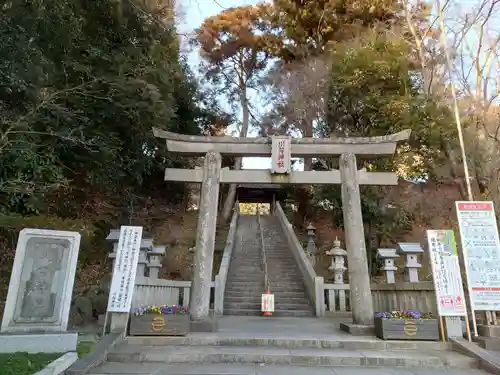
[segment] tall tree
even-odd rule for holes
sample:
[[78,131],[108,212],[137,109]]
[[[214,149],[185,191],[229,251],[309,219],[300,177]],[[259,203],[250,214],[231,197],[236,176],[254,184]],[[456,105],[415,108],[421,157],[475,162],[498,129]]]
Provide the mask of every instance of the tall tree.
[[82,217],[84,208],[92,212],[92,201],[94,197],[123,204],[123,200],[139,194],[144,187],[163,187],[162,172],[165,163],[180,163],[165,152],[161,143],[152,137],[151,126],[165,127],[178,132],[196,134],[205,115],[197,106],[198,88],[185,64],[180,61],[178,41],[172,26],[170,10],[161,8],[151,12],[134,2],[92,1],[74,0],[62,2],[49,0],[42,2],[3,2],[0,26],[0,142],[0,210],[28,214],[48,211],[62,215]]
[[[317,1],[275,0],[270,10],[269,21],[271,32],[279,37],[280,45],[273,50],[280,59],[269,78],[274,107],[266,119],[267,130],[292,133],[296,136],[311,137],[323,134],[328,94],[330,82],[329,71],[332,64],[330,55],[339,43],[348,42],[374,27],[395,28],[404,22],[401,12],[401,3],[392,0],[374,1],[345,1],[327,0]],[[301,186],[296,191],[296,198],[298,202],[298,210],[295,220],[297,226],[304,225],[308,210],[311,186]],[[304,158],[304,170],[310,170],[314,164],[312,158]]]
[[[250,108],[249,91],[256,88],[258,84],[259,73],[265,70],[269,59],[268,47],[271,36],[263,32],[265,27],[264,15],[268,7],[264,5],[257,6],[245,6],[227,9],[215,16],[207,18],[197,31],[197,40],[201,48],[201,55],[203,59],[202,74],[206,76],[209,83],[218,89],[218,93],[228,99],[230,103],[237,103],[242,113],[242,121],[238,136],[243,137],[247,136],[250,123]],[[222,216],[225,221],[229,219],[236,195],[236,185],[231,185],[225,200],[222,211]],[[241,158],[236,158],[234,168],[241,169],[242,163]]]

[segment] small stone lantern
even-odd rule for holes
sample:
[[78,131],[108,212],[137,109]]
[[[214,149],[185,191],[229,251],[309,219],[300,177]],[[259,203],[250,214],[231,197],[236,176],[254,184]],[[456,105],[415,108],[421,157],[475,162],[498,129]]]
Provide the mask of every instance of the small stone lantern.
[[332,261],[329,270],[334,271],[334,284],[344,284],[344,273],[347,269],[345,266],[345,257],[347,256],[347,252],[340,248],[341,243],[337,238],[333,241],[333,245],[332,250],[326,251],[326,255],[332,256]]
[[418,262],[418,255],[424,252],[420,244],[418,243],[413,243],[406,242],[402,243],[398,243],[398,253],[406,255],[405,272],[406,281],[411,282],[419,282],[418,270],[423,266]]
[[400,257],[397,254],[396,249],[388,248],[381,248],[377,250],[378,257],[384,261],[384,265],[383,265],[382,269],[386,274],[386,282],[389,284],[395,283],[395,271],[397,271],[397,267],[396,267],[394,262],[395,258]]
[[149,277],[155,279],[159,278],[159,271],[162,266],[161,262],[161,258],[165,253],[165,247],[163,246],[158,246],[160,247],[155,247],[151,250],[147,252],[148,261],[147,266],[147,267],[149,271]]
[[308,239],[308,241],[306,251],[309,258],[313,267],[314,267],[315,263],[315,258],[317,249],[316,248],[315,240],[316,234],[316,229],[311,222],[310,222],[306,229],[307,229]]

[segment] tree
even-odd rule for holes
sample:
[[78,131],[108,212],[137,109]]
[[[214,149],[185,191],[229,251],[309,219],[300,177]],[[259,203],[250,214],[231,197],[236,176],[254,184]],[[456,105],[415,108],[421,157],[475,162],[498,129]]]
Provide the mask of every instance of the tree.
[[[405,20],[401,13],[401,4],[396,1],[381,1],[341,2],[329,0],[315,1],[275,0],[270,11],[270,32],[280,37],[280,45],[273,50],[281,59],[272,70],[269,78],[273,108],[265,119],[265,130],[269,133],[282,132],[304,137],[325,137],[334,134],[327,124],[329,120],[334,120],[334,116],[327,117],[326,112],[333,80],[330,76],[330,68],[338,63],[335,59],[348,51],[342,45],[359,39],[376,29],[398,32]],[[311,190],[308,185],[297,188],[298,211],[294,221],[297,226],[301,226],[306,222]],[[310,170],[315,164],[312,158],[304,158],[304,170]],[[385,129],[380,129],[380,134],[384,134]],[[419,17],[421,13],[416,13],[414,17]]]
[[[197,40],[201,49],[201,55],[204,61],[202,68],[202,74],[206,76],[209,83],[218,89],[218,93],[227,98],[230,103],[238,103],[242,113],[242,123],[239,133],[240,137],[247,136],[250,123],[250,113],[249,90],[257,88],[259,73],[265,70],[269,59],[268,48],[270,35],[263,33],[265,24],[263,18],[267,7],[263,5],[258,6],[245,6],[227,9],[215,16],[205,19],[197,34]],[[236,195],[236,185],[230,185],[222,210],[222,216],[225,221],[229,219]],[[241,158],[236,158],[234,168],[241,169]]]
[[[0,51],[3,57],[0,63],[0,193],[2,204],[0,210],[28,214],[48,211],[62,215],[82,217],[84,208],[93,214],[92,201],[94,197],[116,203],[131,199],[143,190],[143,186],[163,188],[163,171],[165,164],[180,164],[179,160],[169,156],[161,143],[152,136],[151,126],[164,127],[182,133],[199,134],[198,126],[209,115],[197,107],[198,87],[187,67],[179,58],[179,46],[175,31],[168,21],[172,15],[168,9],[158,8],[151,12],[134,2],[118,3],[106,0],[57,2],[50,0],[46,2],[11,2],[3,4],[0,27]],[[179,186],[169,185],[173,193]]]
[[[498,16],[499,2],[495,0],[481,0],[465,10],[461,4],[456,4],[451,1],[433,2],[435,18],[431,23],[441,34],[440,42],[429,38],[429,30],[419,29],[408,16],[408,24],[413,36],[415,48],[418,52],[421,74],[426,85],[426,94],[454,107],[456,129],[441,140],[443,150],[447,161],[446,165],[452,178],[457,184],[463,199],[469,199],[470,195],[477,196],[489,196],[490,191],[495,191],[497,183],[489,184],[497,179],[496,169],[499,163],[496,137],[498,126],[496,126],[498,88],[495,88],[496,72],[499,67],[498,59],[500,44],[499,32],[495,27]],[[406,15],[412,14],[412,5],[404,2]]]
[[307,60],[311,56],[323,55],[331,41],[347,40],[377,23],[393,23],[401,18],[400,14],[401,6],[398,1],[390,0],[382,0],[378,1],[368,0],[357,1],[315,0],[274,0],[273,5],[269,12],[269,21],[274,34],[280,37],[280,47],[275,49],[284,62],[301,61]]

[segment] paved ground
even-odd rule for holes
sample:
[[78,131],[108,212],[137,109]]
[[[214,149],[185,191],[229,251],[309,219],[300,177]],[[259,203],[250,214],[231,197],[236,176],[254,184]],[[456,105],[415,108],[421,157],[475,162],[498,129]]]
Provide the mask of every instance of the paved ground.
[[[230,334],[231,336],[240,335],[245,336],[257,334],[260,336],[264,334],[271,336],[287,337],[301,339],[323,337],[328,337],[333,340],[338,339],[355,338],[355,336],[350,335],[339,330],[339,326],[342,321],[349,322],[352,318],[327,318],[305,317],[278,317],[238,316],[224,316],[220,318],[218,325],[218,334]],[[357,339],[364,339],[359,337]]]
[[218,364],[190,365],[186,364],[178,365],[171,365],[147,363],[129,364],[131,363],[108,363],[99,368],[98,372],[93,372],[92,375],[102,374],[109,375],[223,375],[485,375],[488,374],[479,370],[467,369],[462,370],[456,369],[412,369],[379,367],[375,368],[363,367],[317,367],[258,365],[240,365]]
[[[487,375],[483,371],[457,366],[453,368],[425,368],[413,367],[409,368],[373,367],[359,366],[350,368],[354,363],[348,361],[324,362],[333,365],[331,367],[303,366],[278,365],[264,364],[251,364],[219,363],[193,364],[189,358],[199,358],[197,353],[215,352],[236,355],[232,352],[248,355],[253,353],[260,358],[272,356],[276,352],[308,352],[312,359],[322,355],[340,356],[346,359],[354,354],[361,357],[366,356],[400,357],[410,359],[414,357],[428,358],[433,356],[466,359],[455,352],[447,351],[438,343],[423,343],[424,350],[415,350],[399,351],[405,346],[413,346],[415,342],[408,341],[398,342],[381,340],[371,336],[353,336],[339,331],[339,323],[350,319],[291,317],[271,318],[236,316],[225,316],[220,319],[218,333],[190,333],[187,338],[180,338],[179,346],[164,347],[161,338],[152,339],[157,343],[140,343],[144,345],[156,345],[146,349],[150,359],[144,358],[138,361],[128,357],[127,353],[123,353],[124,358],[100,366],[93,371],[91,375],[268,375]],[[324,344],[333,341],[341,341],[352,349],[323,349],[311,348],[289,348],[281,346],[288,340],[302,340],[314,342],[325,340]],[[237,346],[213,346],[217,340],[261,340],[260,346]],[[177,362],[187,363],[167,364],[172,351],[176,352]],[[265,346],[266,340],[281,340],[277,347]],[[361,350],[360,347],[374,345],[379,348],[382,344],[383,350]],[[145,338],[131,338],[130,344],[137,344]],[[279,363],[274,360],[267,363]],[[127,347],[121,347],[126,352]],[[434,351],[439,346],[441,350]],[[347,366],[337,366],[343,363]],[[309,361],[302,363],[314,363]]]

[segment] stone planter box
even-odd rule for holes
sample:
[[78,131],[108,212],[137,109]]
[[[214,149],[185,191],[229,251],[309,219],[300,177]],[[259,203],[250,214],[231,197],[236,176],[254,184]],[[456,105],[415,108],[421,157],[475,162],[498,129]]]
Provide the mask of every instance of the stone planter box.
[[139,315],[131,315],[130,322],[130,336],[185,336],[189,333],[190,321],[189,315],[165,314],[151,314]]
[[439,324],[438,319],[397,319],[375,318],[374,321],[375,334],[378,338],[386,340],[417,340],[438,341],[440,337]]

